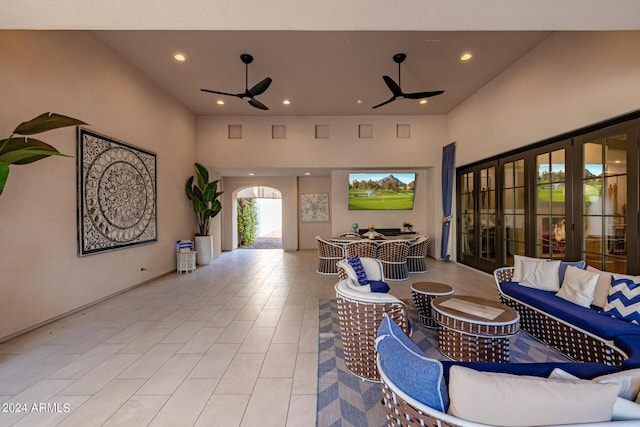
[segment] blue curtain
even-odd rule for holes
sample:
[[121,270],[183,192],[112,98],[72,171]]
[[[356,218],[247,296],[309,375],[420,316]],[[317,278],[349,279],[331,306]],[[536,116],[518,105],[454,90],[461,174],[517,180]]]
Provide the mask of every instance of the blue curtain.
[[443,147],[442,166],[442,191],[443,213],[444,214],[442,230],[441,255],[441,259],[449,260],[451,256],[448,252],[448,246],[450,230],[450,224],[452,220],[452,202],[453,180],[455,160],[455,142]]

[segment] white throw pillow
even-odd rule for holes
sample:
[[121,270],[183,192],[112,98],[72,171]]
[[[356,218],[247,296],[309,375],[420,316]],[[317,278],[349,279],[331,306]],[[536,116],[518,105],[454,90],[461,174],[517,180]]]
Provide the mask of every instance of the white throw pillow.
[[589,308],[593,301],[596,288],[599,276],[598,274],[571,266],[567,266],[564,279],[560,289],[556,295],[559,297],[583,307]]
[[[622,385],[613,407],[612,416],[612,421],[631,420],[640,420],[640,404],[631,401],[620,396],[625,393],[629,394],[628,390],[623,390]],[[555,368],[550,374],[549,378],[574,380],[579,378],[559,368]],[[622,374],[623,373],[616,373],[614,374],[610,374],[599,377],[593,379],[594,381],[598,378],[605,378],[605,381],[609,380],[611,376]]]
[[611,279],[612,275],[611,273],[602,271],[590,266],[588,266],[586,270],[590,272],[599,274],[599,276],[594,297],[592,304],[595,306],[602,308],[607,304],[608,300],[608,296],[611,285]]
[[515,255],[514,272],[512,280],[524,286],[550,291],[556,292],[560,289],[559,278],[559,273],[560,261],[555,261],[547,262],[549,260],[532,258]]
[[608,383],[610,382],[620,384],[620,389],[618,396],[625,399],[638,402],[640,391],[640,368],[635,369],[631,369],[597,377],[592,380],[604,383]]
[[449,392],[450,402],[448,413],[466,420],[492,425],[507,426],[519,426],[568,424],[577,423],[602,422],[611,420],[613,406],[616,399],[619,386],[615,384],[603,384],[587,380],[559,380],[499,373],[481,372],[455,365],[450,368]]

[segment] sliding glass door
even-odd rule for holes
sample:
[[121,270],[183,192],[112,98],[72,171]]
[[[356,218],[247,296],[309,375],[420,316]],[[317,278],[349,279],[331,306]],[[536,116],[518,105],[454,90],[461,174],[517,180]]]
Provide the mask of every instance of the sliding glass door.
[[487,272],[504,265],[513,265],[515,255],[571,261],[583,259],[590,265],[601,270],[629,274],[640,274],[640,151],[639,142],[640,117],[607,127],[542,144],[494,159],[458,168],[457,234],[458,250],[458,261]]
[[491,271],[498,267],[498,260],[501,259],[500,252],[502,247],[499,237],[501,233],[498,222],[497,163],[483,165],[464,172],[458,176],[458,183],[459,193],[458,204],[459,208],[457,221],[458,229],[458,259],[465,264],[487,271]]

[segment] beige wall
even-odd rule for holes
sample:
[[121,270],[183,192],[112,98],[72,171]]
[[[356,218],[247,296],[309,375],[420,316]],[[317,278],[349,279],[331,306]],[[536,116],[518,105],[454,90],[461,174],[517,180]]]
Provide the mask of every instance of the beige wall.
[[[442,202],[435,189],[440,189],[442,148],[448,141],[446,135],[446,116],[396,116],[306,117],[200,116],[198,120],[198,158],[201,163],[219,169],[223,177],[225,169],[244,168],[280,168],[284,175],[288,168],[308,168],[312,175],[320,169],[331,178],[331,185],[325,188],[330,194],[330,230],[319,224],[300,224],[300,249],[314,248],[313,235],[346,232],[353,222],[366,225],[368,220],[381,227],[400,227],[404,221],[412,222],[418,232],[432,232],[433,250],[439,253],[439,219],[442,215]],[[360,213],[349,212],[346,207],[347,173],[374,169],[419,171],[417,189],[419,193],[414,210]],[[358,139],[358,127],[361,123],[372,125],[373,138]],[[272,124],[286,125],[286,139],[272,139]],[[242,139],[228,139],[229,124],[242,125]],[[329,139],[315,139],[316,124],[329,125]],[[410,124],[411,138],[397,138],[397,124]],[[253,177],[238,181],[274,187],[268,178]],[[222,243],[222,250],[228,250],[234,247],[230,236]],[[228,188],[229,177],[224,179],[225,192]],[[223,229],[233,220],[225,218]],[[302,193],[301,189],[296,193],[296,199]]]
[[[13,166],[4,192],[0,198],[0,237],[3,247],[0,258],[0,339],[49,319],[175,269],[174,242],[193,235],[195,228],[184,192],[184,183],[191,174],[195,157],[195,117],[98,42],[88,32],[2,32],[0,36],[0,132],[6,138],[17,124],[49,110],[79,118],[91,124],[88,129],[157,153],[158,243],[79,258],[77,254],[76,231],[76,160],[71,158],[49,158],[27,166]],[[76,154],[75,128],[50,131],[41,137],[64,153]]]
[[640,31],[630,32],[564,32],[554,33],[487,85],[448,115],[449,139],[457,142],[456,165],[463,165],[630,112],[640,108],[640,56],[632,53],[637,51],[640,44]]

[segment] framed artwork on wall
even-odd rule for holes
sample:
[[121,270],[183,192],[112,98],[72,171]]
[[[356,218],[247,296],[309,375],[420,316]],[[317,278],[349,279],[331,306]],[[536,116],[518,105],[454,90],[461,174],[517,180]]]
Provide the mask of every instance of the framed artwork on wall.
[[315,193],[311,194],[301,194],[300,198],[301,204],[301,222],[324,222],[329,221],[329,204],[328,193]]
[[78,255],[84,256],[106,251],[157,242],[156,154],[150,152],[79,127],[77,143],[77,217]]

